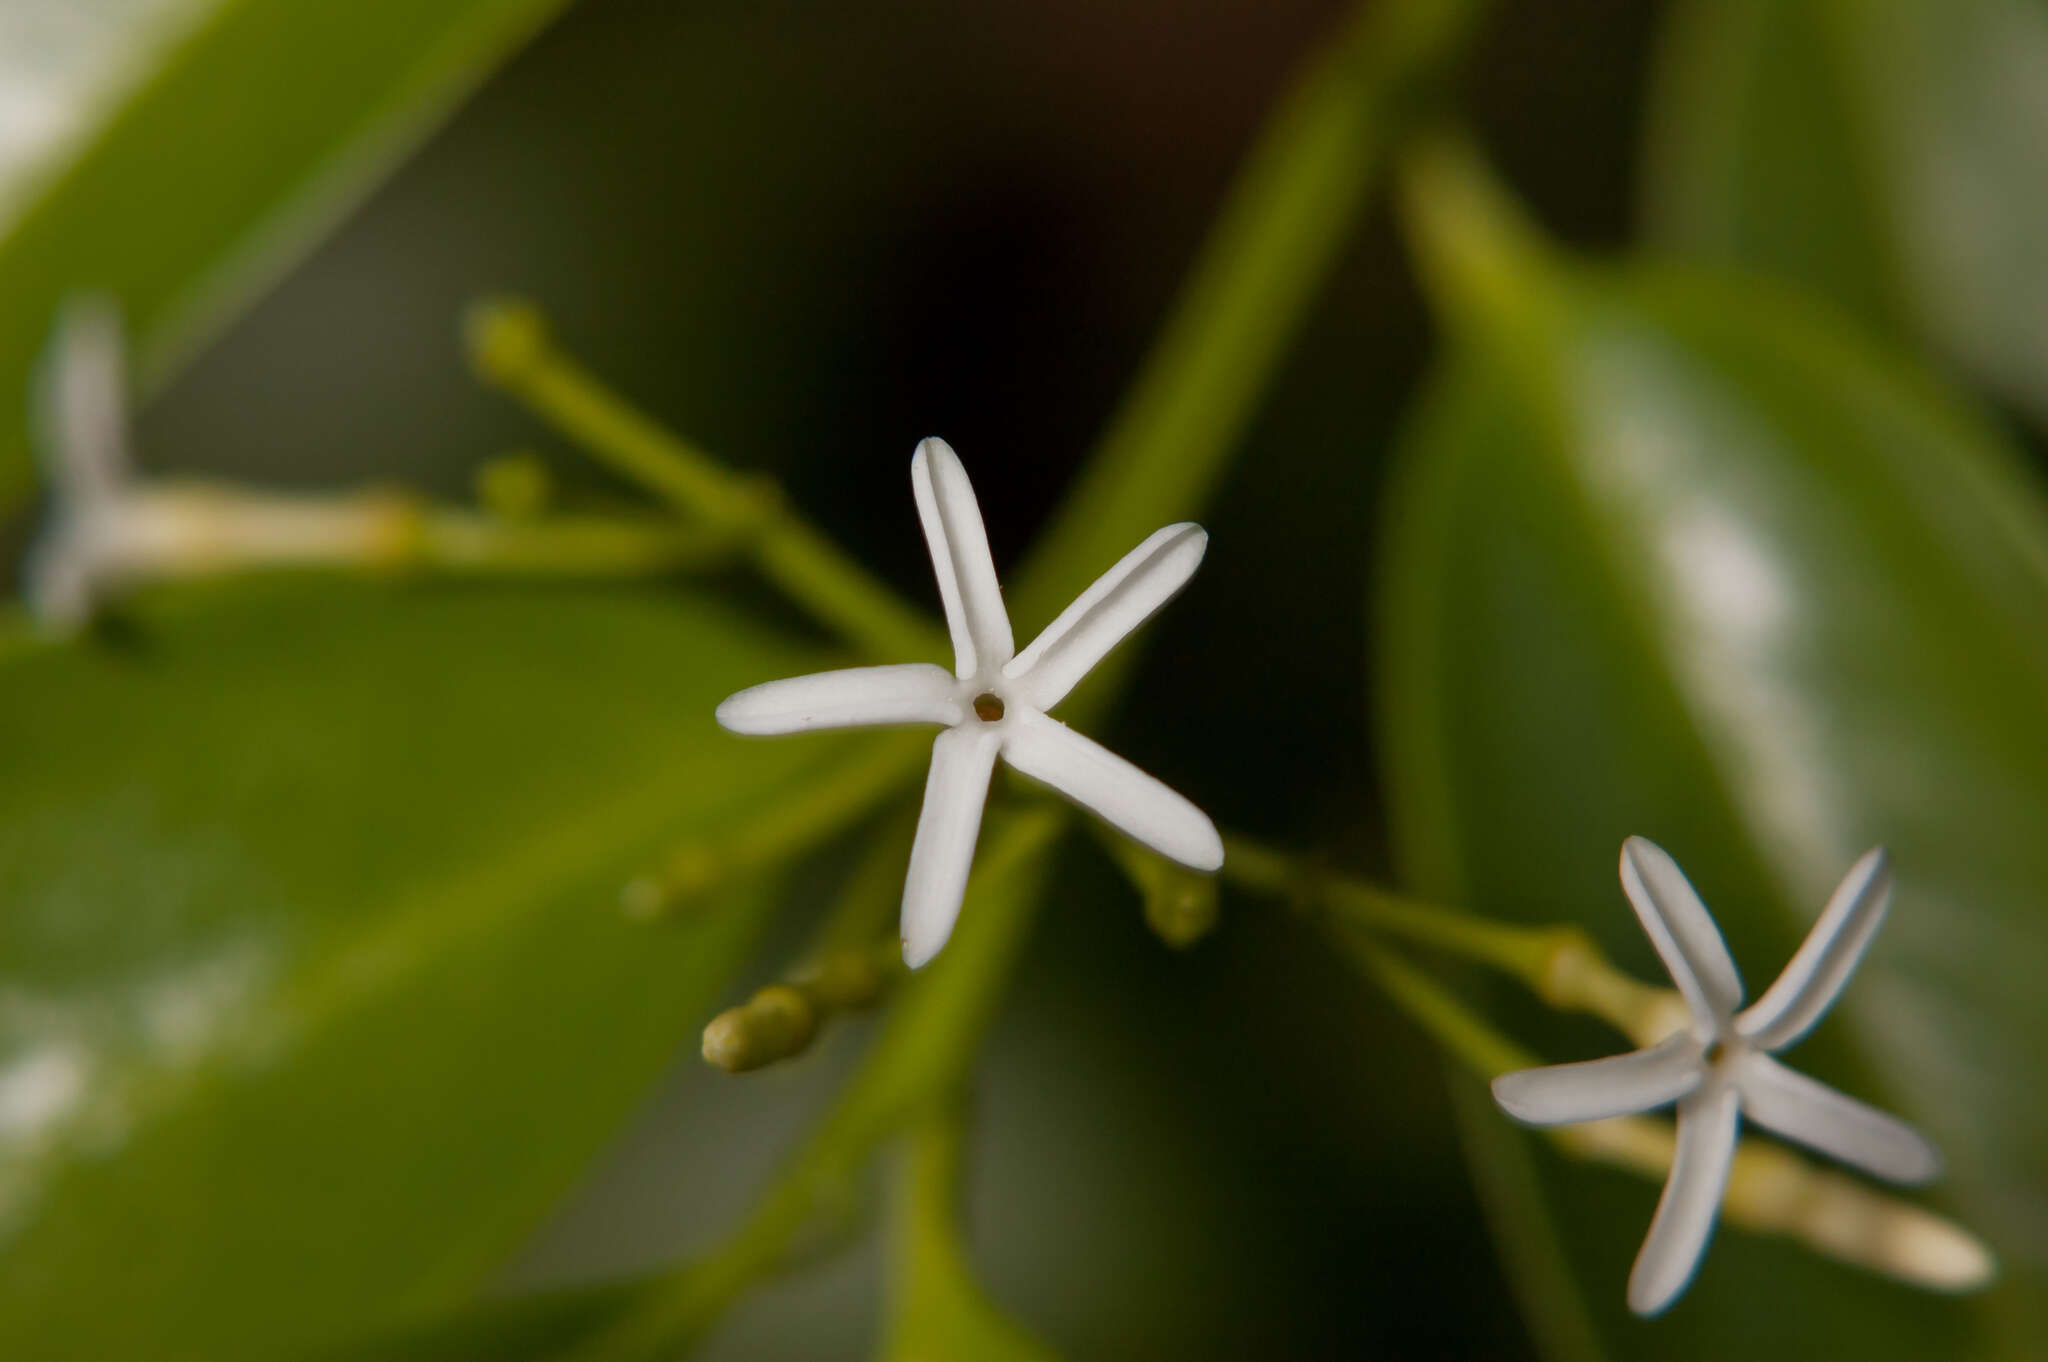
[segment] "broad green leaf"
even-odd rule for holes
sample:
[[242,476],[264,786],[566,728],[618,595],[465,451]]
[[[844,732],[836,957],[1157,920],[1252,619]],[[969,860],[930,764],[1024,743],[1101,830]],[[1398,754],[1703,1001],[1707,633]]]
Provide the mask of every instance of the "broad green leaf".
[[117,296],[144,350],[148,378],[159,381],[197,341],[337,218],[476,81],[562,4],[561,0],[218,0],[188,7],[182,38],[142,48],[147,68],[126,98],[1,232],[0,236],[0,507],[19,499],[30,479],[25,406],[29,371],[60,299],[79,289],[104,289]]
[[618,887],[680,835],[711,835],[844,750],[838,743],[746,744],[716,730],[711,707],[734,688],[816,662],[687,593],[297,586],[169,599],[150,609],[128,642],[18,656],[0,674],[0,1356],[29,1358],[276,1358],[432,1315],[462,1301],[545,1214],[709,1011],[771,903],[761,888],[728,893],[673,927],[636,926],[617,910]]
[[2028,0],[1681,0],[1669,16],[1653,87],[1644,173],[1649,231],[1663,244],[1703,258],[1755,268],[1803,282],[1916,341],[2040,420],[2048,418],[2048,102],[2040,95],[2048,58],[2048,7]]
[[[2048,1288],[2048,1104],[2037,1053],[2048,1014],[2048,525],[2037,489],[1996,431],[1814,310],[1731,277],[1664,269],[1510,280],[1493,302],[1514,318],[1437,376],[1406,439],[1379,589],[1384,627],[1379,725],[1403,871],[1429,894],[1523,920],[1580,922],[1646,979],[1663,977],[1619,891],[1615,857],[1624,835],[1647,834],[1674,852],[1718,914],[1754,992],[1773,977],[1855,855],[1880,841],[1892,848],[1900,886],[1890,922],[1841,1006],[1796,1056],[1802,1067],[1915,1119],[1946,1149],[1951,1172],[1927,1197],[1993,1241],[2006,1278],[1983,1296],[1944,1299],[1820,1260],[1786,1244],[1723,1230],[1690,1294],[1665,1323],[1646,1327],[1625,1318],[1622,1286],[1656,1199],[1649,1184],[1549,1157],[1553,1213],[1615,1355],[1658,1358],[2039,1357],[2048,1346],[2038,1306]],[[1614,1041],[1579,1026],[1543,1037],[1555,1060],[1589,1058]]]
[[790,1243],[845,1193],[880,1143],[937,1103],[957,1100],[1001,999],[1000,985],[1021,951],[1045,888],[1049,849],[1069,819],[1060,805],[1040,804],[1008,816],[995,815],[983,843],[956,932],[939,959],[908,982],[892,1005],[885,1027],[840,1095],[743,1220],[713,1248],[677,1271],[588,1290],[469,1305],[421,1325],[383,1334],[335,1354],[331,1362],[408,1362],[474,1356],[509,1362],[677,1356],[713,1329],[724,1312],[763,1278],[791,1265]]
[[0,223],[8,222],[72,145],[93,131],[94,122],[120,101],[155,55],[184,36],[204,8],[184,0],[95,0],[87,5],[61,0],[18,0],[0,9]]

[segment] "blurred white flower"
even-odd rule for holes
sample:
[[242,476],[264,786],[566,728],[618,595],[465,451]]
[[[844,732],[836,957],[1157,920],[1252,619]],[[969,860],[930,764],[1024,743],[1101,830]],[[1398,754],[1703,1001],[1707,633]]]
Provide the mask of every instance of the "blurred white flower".
[[1668,1307],[1687,1286],[1704,1254],[1725,1188],[1743,1114],[1768,1130],[1893,1182],[1914,1185],[1937,1175],[1940,1156],[1923,1136],[1898,1120],[1783,1066],[1770,1055],[1793,1044],[1815,1025],[1839,995],[1884,918],[1893,886],[1884,850],[1875,848],[1857,861],[1782,974],[1755,1004],[1742,1011],[1743,985],[1717,926],[1678,866],[1659,846],[1632,836],[1621,850],[1621,876],[1628,898],[1686,1002],[1692,1025],[1654,1046],[1607,1059],[1526,1070],[1501,1076],[1492,1085],[1497,1102],[1513,1118],[1536,1126],[1593,1121],[1677,1104],[1677,1151],[1652,1224],[1630,1277],[1627,1302],[1638,1314],[1653,1315]]
[[132,464],[128,448],[124,341],[119,312],[110,299],[90,297],[71,300],[61,313],[40,389],[39,434],[50,509],[25,566],[24,589],[32,609],[47,623],[68,628],[86,623],[106,586],[124,574],[128,544],[149,529],[134,512]]
[[779,734],[811,729],[931,723],[947,728],[936,740],[905,887],[900,925],[905,962],[914,969],[930,960],[949,938],[964,894],[989,782],[998,756],[1151,848],[1192,869],[1214,872],[1223,862],[1222,840],[1210,820],[1187,799],[1047,714],[1106,654],[1186,585],[1203,557],[1208,536],[1197,524],[1175,524],[1153,534],[1089,587],[1023,651],[1017,654],[973,489],[955,452],[942,440],[926,439],[912,457],[913,485],[955,652],[955,673],[930,663],[851,668],[767,683],[732,695],[716,709],[719,723],[738,734]]
[[24,565],[24,593],[35,616],[56,630],[76,630],[122,593],[145,582],[173,580],[266,566],[317,565],[391,566],[403,562],[416,537],[416,514],[406,498],[376,494],[338,498],[272,493],[195,481],[154,482],[137,477],[130,454],[124,332],[118,308],[109,297],[74,297],[61,311],[43,374],[37,423],[48,502],[43,523]]

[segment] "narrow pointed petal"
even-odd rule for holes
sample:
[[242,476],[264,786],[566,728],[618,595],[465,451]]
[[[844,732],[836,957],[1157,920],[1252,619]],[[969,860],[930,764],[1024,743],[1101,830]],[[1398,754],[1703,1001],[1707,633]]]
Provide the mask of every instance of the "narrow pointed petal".
[[1004,669],[1007,676],[1020,679],[1030,703],[1043,711],[1056,705],[1107,653],[1178,593],[1193,576],[1206,551],[1208,535],[1199,525],[1184,523],[1158,530],[1095,581]]
[[731,732],[754,735],[778,734],[817,729],[927,723],[953,725],[963,719],[956,696],[957,682],[944,669],[929,662],[835,670],[765,683],[736,693],[718,705],[716,720]]
[[932,437],[919,443],[912,464],[914,493],[934,567],[955,652],[957,675],[963,679],[1002,667],[1011,660],[1014,644],[977,501],[963,466],[947,442]]
[[1676,984],[1694,1013],[1696,1030],[1703,1035],[1726,1022],[1741,1005],[1744,993],[1738,972],[1715,923],[1678,865],[1662,848],[1640,836],[1626,839],[1621,853],[1621,877],[1626,894]]
[[1739,1120],[1739,1100],[1734,1086],[1717,1079],[1682,1101],[1678,1107],[1676,1155],[1650,1229],[1628,1283],[1628,1304],[1637,1315],[1661,1314],[1683,1291],[1695,1273],[1711,1237],[1735,1150]]
[[1223,846],[1212,821],[1187,799],[1133,765],[1056,720],[1041,716],[1006,726],[1002,755],[1018,771],[1055,789],[1136,840],[1193,870],[1214,871],[1223,864]]
[[130,478],[125,340],[119,308],[104,295],[71,299],[62,309],[48,367],[42,415],[45,469],[62,496],[75,504],[88,505],[113,498]]
[[1743,1056],[1737,1076],[1745,1112],[1756,1123],[1779,1135],[1888,1180],[1909,1185],[1928,1182],[1941,1172],[1941,1155],[1926,1138],[1907,1124],[1790,1068],[1759,1052]]
[[1776,1050],[1791,1044],[1818,1023],[1844,987],[1883,922],[1892,894],[1892,876],[1884,849],[1877,847],[1860,858],[1837,888],[1824,911],[1784,971],[1757,1002],[1740,1016],[1737,1029],[1762,1050]]
[[1497,1102],[1510,1117],[1527,1124],[1543,1126],[1590,1121],[1652,1110],[1680,1099],[1696,1088],[1704,1078],[1700,1044],[1689,1035],[1679,1034],[1651,1048],[1597,1060],[1523,1070],[1497,1077],[1491,1086]]
[[937,738],[907,872],[900,924],[903,958],[910,969],[920,968],[940,951],[953,930],[969,875],[991,774],[1000,744],[994,730],[977,726],[950,729]]

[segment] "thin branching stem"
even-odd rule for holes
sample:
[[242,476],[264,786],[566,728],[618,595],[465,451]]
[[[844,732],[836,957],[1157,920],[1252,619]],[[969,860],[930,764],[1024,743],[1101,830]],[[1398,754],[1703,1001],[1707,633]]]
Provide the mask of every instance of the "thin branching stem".
[[942,956],[906,986],[876,1043],[829,1112],[734,1234],[709,1254],[650,1289],[627,1315],[576,1353],[576,1362],[649,1362],[674,1355],[704,1331],[747,1289],[785,1264],[793,1241],[829,1207],[850,1201],[852,1185],[877,1144],[964,1082],[1039,900],[1047,851],[1069,818],[1063,806],[1039,806],[1019,811],[992,826],[969,888],[958,928]]
[[[1982,1286],[1994,1269],[1991,1251],[1970,1232],[1935,1213],[1773,1143],[1745,1137],[1737,1151],[1722,1204],[1723,1219],[1754,1232],[1789,1237],[1822,1254],[1934,1290],[1968,1290]],[[1333,920],[1328,924],[1334,940],[1383,993],[1465,1067],[1484,1079],[1535,1064],[1537,1059],[1497,1031],[1453,991],[1353,925]],[[1555,1147],[1572,1157],[1617,1166],[1656,1181],[1667,1176],[1676,1149],[1672,1122],[1647,1116],[1626,1116],[1545,1131]]]
[[[1360,20],[1291,85],[1236,185],[1135,388],[1010,593],[1022,620],[1045,619],[1140,538],[1163,523],[1201,513],[1287,345],[1306,319],[1385,158],[1467,38],[1483,0],[1394,0],[1362,7]],[[638,1307],[578,1355],[585,1362],[635,1362],[674,1354],[751,1284],[783,1263],[791,1241],[853,1177],[876,1143],[961,1084],[1021,943],[1039,892],[1045,850],[1071,815],[1060,807],[1028,807],[991,822],[954,938],[943,955],[905,987],[878,1042],[833,1109],[731,1239],[641,1298]],[[699,527],[746,526],[762,574],[855,647],[883,661],[944,655],[940,631],[766,493],[665,434],[555,352],[535,314],[505,309],[484,313],[473,337],[480,369],[615,467],[654,490]],[[1130,662],[1127,655],[1068,702],[1065,717],[1087,723],[1119,689]]]
[[1512,975],[1553,1008],[1596,1015],[1640,1043],[1654,1043],[1684,1021],[1683,1004],[1673,990],[1646,985],[1612,966],[1585,932],[1574,925],[1524,926],[1430,903],[1353,876],[1334,872],[1249,838],[1227,835],[1223,878],[1242,887],[1295,902],[1376,937],[1391,937],[1439,950]]
[[743,819],[672,848],[658,864],[626,884],[621,902],[630,915],[649,920],[666,916],[732,880],[782,864],[813,849],[857,823],[896,794],[911,787],[929,759],[930,739],[927,733],[907,731],[865,735],[851,739],[842,748]]
[[948,655],[945,635],[927,613],[909,604],[790,507],[770,480],[736,473],[700,449],[668,431],[603,384],[555,343],[538,311],[523,302],[493,301],[478,307],[470,319],[469,343],[479,373],[515,397],[601,462],[663,499],[689,524],[714,534],[735,537],[763,577],[862,654],[888,662]]
[[908,808],[886,818],[840,887],[836,901],[798,961],[777,980],[756,992],[747,1002],[722,1012],[707,1025],[701,1042],[705,1061],[729,1072],[744,1072],[792,1058],[806,1051],[823,1027],[838,1015],[876,1006],[900,986],[907,974],[895,925],[902,893],[907,846],[914,830],[914,812]]
[[962,1230],[967,1116],[963,1100],[937,1100],[907,1131],[896,1186],[896,1211],[889,1262],[890,1288],[889,1314],[879,1355],[883,1362],[930,1362],[934,1359],[960,1358],[986,1362],[1057,1362],[1056,1354],[996,1308],[982,1288],[969,1263]]

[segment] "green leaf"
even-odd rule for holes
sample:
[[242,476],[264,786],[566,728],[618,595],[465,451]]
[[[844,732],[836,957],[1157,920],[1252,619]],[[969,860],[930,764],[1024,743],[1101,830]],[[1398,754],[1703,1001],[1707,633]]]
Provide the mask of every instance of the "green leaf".
[[[1036,545],[1010,596],[1013,612],[1025,619],[1050,619],[1110,564],[1160,524],[1200,514],[1210,504],[1287,348],[1306,320],[1402,134],[1435,104],[1431,97],[1461,56],[1489,0],[1390,0],[1364,6],[1290,84],[1248,155],[1158,338],[1103,437]],[[1098,669],[1065,711],[1071,721],[1120,685],[1129,662],[1114,656]]]
[[[1753,987],[1769,982],[1856,854],[1879,841],[1891,847],[1901,884],[1890,922],[1843,1004],[1797,1057],[1802,1066],[1920,1122],[1947,1151],[1951,1172],[1930,1199],[1988,1237],[2004,1258],[2005,1281],[1981,1297],[1942,1299],[1813,1258],[1788,1244],[1724,1231],[1671,1322],[1646,1330],[1623,1316],[1622,1285],[1655,1201],[1647,1184],[1551,1160],[1554,1214],[1616,1354],[1664,1357],[2040,1357],[2048,1341],[2037,1307],[2048,1295],[2048,1109],[2036,1048],[2048,1028],[2048,634],[2048,526],[2037,490],[1996,430],[1807,306],[1719,274],[1648,270],[1510,281],[1492,296],[1504,324],[1437,376],[1408,434],[1387,516],[1379,725],[1401,861],[1410,880],[1447,900],[1530,921],[1582,923],[1647,979],[1662,976],[1618,890],[1615,857],[1623,836],[1644,833],[1671,849],[1714,908]],[[1592,1058],[1599,1040],[1581,1027],[1547,1037],[1554,1059]]]
[[557,9],[564,0],[354,0],[345,4],[282,0],[215,0],[203,22],[149,52],[149,73],[0,237],[0,465],[0,507],[19,498],[30,483],[26,413],[29,372],[60,299],[78,289],[108,290],[119,299],[144,350],[146,377],[159,382],[205,336],[331,225],[484,74]]
[[0,677],[0,1356],[271,1358],[378,1332],[458,1305],[535,1226],[708,1013],[771,903],[763,887],[716,895],[693,917],[664,929],[631,924],[617,908],[618,887],[679,835],[700,836],[773,801],[813,763],[839,759],[841,743],[749,744],[718,732],[711,708],[728,691],[817,661],[685,593],[272,587],[159,602],[128,643],[17,656]]
[[1893,0],[1876,6],[1845,0],[1681,0],[1669,16],[1652,90],[1644,176],[1648,225],[1655,240],[1702,258],[1763,270],[1810,286],[1935,352],[1959,370],[2042,420],[2048,420],[2048,102],[2040,98],[2041,72],[2048,67],[2048,10],[2034,0]]
[[436,1321],[317,1356],[317,1362],[555,1362],[620,1318],[651,1288],[651,1278],[626,1281],[477,1303]]

